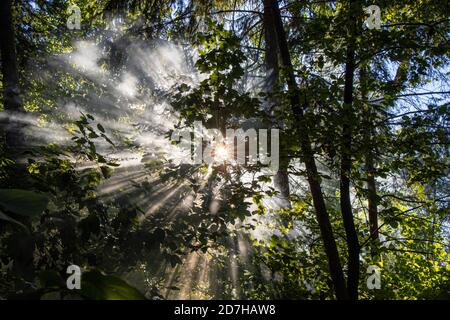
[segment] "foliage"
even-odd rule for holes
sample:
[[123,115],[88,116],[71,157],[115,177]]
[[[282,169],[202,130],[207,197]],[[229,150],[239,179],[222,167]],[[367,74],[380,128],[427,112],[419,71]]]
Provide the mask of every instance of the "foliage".
[[[362,1],[351,7],[347,1],[280,1],[281,19],[292,69],[286,68],[286,51],[269,52],[271,26],[266,19],[268,6],[251,1],[145,1],[78,1],[82,15],[82,30],[66,29],[68,1],[16,1],[12,8],[21,99],[25,112],[17,114],[3,109],[3,96],[0,108],[0,298],[23,299],[160,299],[177,297],[275,299],[335,299],[335,295],[312,192],[308,187],[308,178],[319,181],[343,270],[349,271],[347,229],[341,216],[342,161],[350,155],[351,218],[357,235],[360,267],[358,287],[359,299],[448,299],[450,290],[449,193],[449,103],[448,76],[449,28],[446,8],[440,0],[417,0],[373,1],[382,8],[382,26],[379,30],[365,28]],[[166,139],[174,130],[193,129],[195,121],[201,121],[207,129],[248,128],[281,128],[280,165],[287,178],[287,206],[278,205],[281,191],[274,174],[265,165],[239,166],[227,163],[193,164],[173,160],[173,145]],[[74,263],[83,269],[82,291],[66,289],[66,267]],[[349,48],[354,51],[355,65],[352,75],[352,108],[343,103]],[[381,289],[371,291],[366,284],[368,266],[381,267]],[[311,178],[304,163],[310,154],[317,165],[319,175]],[[301,100],[302,119],[297,122],[293,104],[293,93]],[[377,239],[369,217],[376,208]],[[310,152],[300,145],[307,132],[311,145]],[[344,132],[349,127],[352,133],[349,145],[343,144]],[[13,121],[24,124],[19,131],[11,129]],[[289,90],[289,76],[297,92]],[[268,61],[272,52],[274,57],[271,70]],[[155,112],[161,106],[167,107],[166,112]],[[2,90],[6,73],[2,70]]]

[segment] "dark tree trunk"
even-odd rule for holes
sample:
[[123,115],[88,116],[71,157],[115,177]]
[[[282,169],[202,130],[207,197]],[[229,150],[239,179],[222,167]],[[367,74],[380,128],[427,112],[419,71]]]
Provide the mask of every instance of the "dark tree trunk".
[[[378,205],[376,181],[375,158],[374,153],[375,143],[373,142],[375,131],[373,122],[376,120],[376,112],[372,106],[368,105],[368,115],[366,138],[369,146],[365,156],[368,196],[368,208],[370,232],[370,238],[374,241],[379,241],[378,210]],[[392,83],[393,89],[398,93],[401,91],[407,79],[407,75],[409,64],[409,58],[401,60]],[[368,67],[364,66],[360,72],[361,93],[362,101],[368,101],[367,92],[367,81],[368,74],[366,68]]]
[[372,150],[368,150],[366,157],[367,184],[368,192],[368,210],[369,218],[370,232],[371,238],[376,242],[379,238],[378,225],[378,221],[377,194],[375,177],[374,158]]
[[0,3],[0,46],[2,63],[3,87],[3,102],[6,110],[15,111],[23,111],[22,103],[19,94],[20,93],[19,86],[19,81],[15,43],[15,34],[12,17],[12,6],[13,0],[2,0]]
[[[19,154],[24,141],[22,134],[24,123],[20,123],[20,117],[16,114],[24,111],[22,102],[20,96],[19,78],[17,64],[17,60],[15,44],[15,33],[13,24],[12,11],[13,0],[2,0],[0,3],[0,46],[3,83],[3,99],[4,109],[9,112],[8,117],[3,119],[1,126],[5,134],[6,146],[11,156],[14,158]],[[12,116],[16,118],[13,120]]]
[[295,117],[297,132],[307,173],[307,177],[319,226],[328,261],[330,273],[337,299],[348,299],[348,294],[336,244],[321,188],[317,169],[308,132],[304,128],[303,107],[306,107],[307,101],[300,102],[301,96],[296,83],[286,37],[277,1],[275,0],[264,0],[264,11],[272,16],[274,23],[282,65],[287,77],[288,92],[290,100],[292,111]]
[[[279,54],[277,36],[275,26],[274,18],[270,11],[266,10],[265,9],[263,17],[264,26],[265,44],[266,84],[265,84],[267,92],[274,93],[279,77]],[[277,205],[282,208],[286,208],[290,207],[290,193],[288,169],[289,162],[289,158],[286,157],[287,154],[286,149],[285,137],[282,132],[281,137],[280,146],[281,150],[280,167],[273,179],[275,189],[279,192],[277,199]],[[273,97],[270,102],[271,104],[270,111],[272,107],[278,103]]]
[[340,205],[346,236],[348,251],[348,266],[347,283],[350,299],[358,299],[359,265],[359,256],[360,248],[357,234],[354,222],[350,194],[350,178],[352,163],[351,155],[352,141],[352,125],[354,120],[353,107],[353,84],[355,68],[355,44],[354,42],[356,29],[355,0],[350,0],[350,12],[349,19],[350,23],[349,34],[349,43],[347,49],[345,71],[344,100],[342,112],[342,120],[343,124],[341,146],[340,190]]
[[[366,103],[366,108],[368,115],[365,127],[364,137],[367,144],[367,150],[365,153],[365,165],[368,194],[367,198],[368,202],[369,228],[371,239],[375,241],[379,239],[378,224],[378,207],[375,174],[375,165],[374,152],[375,144],[373,140],[374,138],[374,129],[375,113],[372,106]],[[368,73],[367,66],[364,62],[360,70],[360,77],[361,95],[362,101],[367,101],[368,97]]]

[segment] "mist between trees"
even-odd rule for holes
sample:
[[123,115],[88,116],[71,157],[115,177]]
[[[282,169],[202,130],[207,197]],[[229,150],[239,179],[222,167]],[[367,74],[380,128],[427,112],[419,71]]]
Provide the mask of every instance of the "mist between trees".
[[1,0],[0,9],[1,96],[0,123],[0,298],[9,299],[394,299],[448,299],[450,290],[449,197],[449,34],[448,7],[443,0],[346,1],[149,1],[49,1]]

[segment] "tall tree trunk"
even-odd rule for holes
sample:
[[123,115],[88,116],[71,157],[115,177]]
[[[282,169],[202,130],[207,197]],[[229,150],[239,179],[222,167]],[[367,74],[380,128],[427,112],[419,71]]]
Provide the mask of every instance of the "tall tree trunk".
[[[279,54],[277,38],[275,27],[274,18],[270,11],[265,10],[263,15],[265,42],[265,54],[266,76],[266,91],[270,93],[274,93],[279,77]],[[277,205],[282,208],[288,208],[291,206],[289,201],[290,193],[288,169],[289,164],[289,160],[286,156],[286,140],[282,131],[280,145],[281,150],[280,167],[274,176],[273,180],[275,189],[279,193],[276,198]],[[276,105],[278,103],[273,97],[270,102],[271,106],[270,110],[272,110],[272,105]]]
[[[364,133],[367,144],[367,150],[364,157],[366,166],[365,164],[366,175],[368,194],[367,198],[368,202],[369,228],[371,239],[375,241],[379,240],[378,223],[378,205],[375,176],[374,153],[375,144],[373,143],[374,135],[374,130],[375,112],[370,104],[366,104],[367,111],[368,115],[366,123],[366,129]],[[360,70],[360,75],[361,97],[362,101],[367,101],[368,97],[368,67],[366,63],[363,63]]]
[[[12,8],[13,0],[2,0],[0,3],[0,46],[3,83],[3,102],[5,110],[12,113],[23,112],[23,106],[20,97],[19,80],[17,64],[17,60],[15,44],[15,34],[12,15]],[[23,125],[16,121],[12,121],[5,118],[2,123],[6,136],[6,146],[14,155],[23,142],[20,133]]]
[[299,139],[307,174],[307,178],[312,196],[316,215],[320,229],[323,242],[328,260],[329,268],[335,292],[337,299],[348,299],[348,295],[338,251],[329,217],[320,185],[318,173],[308,133],[304,128],[303,109],[308,104],[305,98],[301,106],[300,93],[296,83],[286,37],[277,1],[275,0],[264,0],[264,11],[271,15],[274,23],[282,65],[287,77],[288,93],[290,100],[292,111],[295,117],[297,132]]
[[17,61],[15,43],[15,33],[12,18],[12,6],[13,0],[2,0],[0,3],[0,46],[2,63],[3,87],[3,102],[6,110],[17,111],[22,111],[22,103],[19,94],[20,93],[19,86],[19,79],[17,65]]
[[348,34],[349,42],[347,47],[345,71],[344,100],[342,115],[343,126],[341,144],[340,188],[340,205],[346,236],[348,251],[348,266],[347,283],[350,299],[358,299],[359,265],[359,256],[360,248],[357,234],[354,222],[350,194],[350,178],[352,163],[351,155],[352,141],[352,124],[354,120],[353,109],[353,84],[355,68],[355,53],[356,11],[356,0],[349,0],[349,6],[350,14],[349,16],[350,26]]
[[[368,117],[366,135],[365,139],[368,141],[368,149],[365,156],[366,171],[368,195],[368,206],[369,222],[370,238],[374,241],[379,241],[378,211],[378,202],[376,181],[375,158],[374,150],[375,146],[373,142],[375,131],[373,122],[376,120],[376,112],[370,104],[368,104]],[[402,90],[407,79],[407,75],[409,64],[409,59],[407,58],[400,61],[393,80],[392,79],[393,90],[398,93]],[[367,64],[363,63],[360,72],[361,95],[362,101],[368,101],[368,75]]]
[[[373,150],[369,149],[366,155],[366,169],[367,177],[368,199],[368,211],[369,217],[370,233],[372,240],[376,241],[379,239],[378,224],[378,205],[375,175],[374,159]],[[369,141],[374,137],[370,134]]]

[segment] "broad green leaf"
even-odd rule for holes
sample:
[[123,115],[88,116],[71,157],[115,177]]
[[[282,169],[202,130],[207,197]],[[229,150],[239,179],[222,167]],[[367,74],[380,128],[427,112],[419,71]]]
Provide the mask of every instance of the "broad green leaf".
[[47,196],[31,191],[19,189],[0,189],[0,207],[7,211],[24,216],[34,216],[42,213],[47,206],[48,200]]
[[99,300],[145,300],[144,295],[138,290],[127,283],[127,282],[116,276],[109,275],[105,275],[98,271],[94,270],[82,274],[81,289],[81,294],[88,299]]
[[5,214],[1,211],[0,212],[0,219],[3,220],[11,222],[20,226],[26,229],[28,228],[25,225],[18,221],[12,218]]
[[64,284],[65,286],[65,282],[57,272],[53,270],[43,270],[39,275],[39,281],[42,288],[47,288],[54,287],[58,288],[63,286]]

